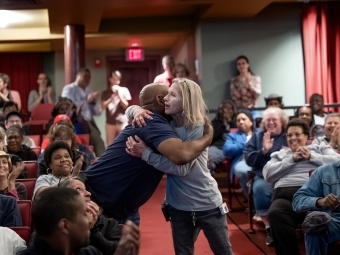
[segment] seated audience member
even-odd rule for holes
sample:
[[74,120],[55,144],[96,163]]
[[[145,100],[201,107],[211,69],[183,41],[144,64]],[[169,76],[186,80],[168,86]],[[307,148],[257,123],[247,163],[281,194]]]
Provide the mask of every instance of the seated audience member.
[[330,145],[334,150],[339,150],[340,148],[340,114],[336,113],[331,113],[333,114],[328,114],[325,118],[324,132],[324,136],[317,137],[313,140],[312,144],[314,145],[318,145],[322,143]]
[[38,88],[30,91],[28,99],[28,105],[27,107],[29,112],[33,112],[31,111],[39,104],[44,104],[50,103],[50,104],[55,102],[55,94],[54,94],[52,86],[49,79],[45,73],[40,73],[37,80]]
[[[103,254],[94,247],[90,245],[90,224],[87,212],[88,208],[82,196],[75,190],[68,188],[50,188],[43,191],[37,200],[33,203],[32,212],[32,218],[36,234],[32,244],[25,250],[17,254],[20,255],[35,255],[58,254],[91,255]],[[118,244],[116,251],[113,255],[117,255],[138,254],[139,246],[139,230],[132,222],[128,222],[123,227],[123,232],[122,237]],[[132,251],[136,251],[136,253],[129,253]]]
[[0,113],[0,127],[1,127],[5,129],[6,129],[5,126],[5,120],[8,113],[14,111],[18,111],[18,107],[17,104],[11,101],[8,101],[7,103],[6,101],[2,109],[2,116]]
[[17,162],[16,165],[12,165],[10,155],[3,151],[0,151],[0,194],[2,194],[13,197],[17,200],[26,200],[27,198],[27,193],[26,188],[22,183],[16,182],[16,180],[23,170],[24,170],[25,166],[24,162]]
[[289,149],[282,149],[271,154],[271,160],[263,167],[263,175],[265,180],[274,187],[271,205],[268,212],[268,218],[276,252],[277,255],[299,255],[299,249],[295,231],[297,224],[303,220],[306,214],[293,212],[292,203],[293,197],[295,193],[309,178],[309,171],[322,165],[338,161],[340,160],[340,155],[335,152],[329,145],[306,145],[308,138],[308,126],[306,122],[300,119],[293,119],[287,124],[286,131],[287,142]]
[[[340,185],[339,181],[340,177],[340,162],[336,162],[336,163],[324,165],[317,168],[312,174],[309,179],[295,194],[293,198],[293,209],[298,213],[302,213],[318,211],[321,215],[315,220],[314,230],[312,224],[308,233],[306,232],[304,237],[306,250],[306,254],[311,255],[326,255],[327,254],[328,245],[332,243],[340,240],[340,215],[339,211]],[[320,226],[324,226],[321,230]]]
[[77,176],[81,173],[81,160],[76,161],[78,162],[73,167],[72,157],[73,153],[70,147],[66,142],[60,141],[55,141],[48,146],[44,152],[44,161],[48,169],[47,174],[40,175],[37,180],[34,188],[33,201],[39,195],[41,191],[57,183],[63,179],[72,177]]
[[[41,146],[42,152],[50,143],[50,139],[51,135],[57,126],[61,124],[67,125],[75,131],[75,129],[70,118],[67,115],[63,114],[59,114],[54,118],[54,122],[53,123],[48,130],[48,131],[42,142]],[[81,140],[78,135],[76,135],[76,139],[78,143],[81,143]]]
[[283,97],[276,94],[270,94],[266,99],[266,97],[264,98],[266,106],[266,108],[271,107],[281,108],[281,110],[284,106],[282,99]]
[[284,132],[286,126],[288,122],[288,118],[284,111],[278,108],[270,107],[263,112],[263,118],[261,124],[262,131],[254,134],[246,144],[243,151],[243,156],[244,154],[246,164],[252,168],[256,175],[253,180],[252,189],[254,200],[254,205],[258,216],[260,216],[266,228],[267,236],[266,245],[271,246],[273,242],[267,217],[267,213],[271,203],[271,199],[273,191],[273,188],[264,180],[262,171],[265,165],[270,159],[271,153],[281,150],[283,146],[287,146],[287,141]]
[[169,86],[172,84],[173,74],[172,72],[175,65],[173,56],[167,55],[162,58],[162,64],[164,71],[164,73],[157,75],[154,80],[154,83],[159,83],[164,84]]
[[13,227],[22,226],[22,220],[20,211],[17,203],[15,198],[5,195],[0,194],[0,226],[5,227]]
[[325,121],[325,117],[327,116],[327,113],[323,111],[324,107],[324,99],[322,95],[320,94],[315,93],[311,95],[309,99],[309,104],[312,110],[314,118],[315,125],[318,125],[323,126]]
[[[51,144],[56,141],[61,141],[66,143],[71,149],[72,153],[70,154],[71,156],[72,161],[74,165],[75,166],[79,167],[79,170],[86,170],[90,164],[90,160],[89,156],[85,153],[81,151],[78,150],[78,144],[75,138],[75,135],[73,131],[69,126],[65,125],[58,125],[55,129],[50,138]],[[49,166],[46,162],[45,159],[45,149],[39,156],[40,161],[39,159],[38,161],[39,163],[38,176],[48,174],[48,170]]]
[[90,222],[90,245],[94,246],[101,252],[105,255],[112,255],[115,251],[117,247],[119,241],[121,237],[121,228],[116,220],[112,218],[107,218],[100,212],[99,208],[95,203],[90,200],[91,193],[87,191],[84,183],[82,179],[78,177],[71,177],[63,180],[58,186],[70,188],[78,191],[83,198],[88,208],[88,215]]
[[179,64],[176,64],[173,70],[173,77],[176,78],[188,78],[189,76],[189,71],[185,65],[181,63],[177,63]]
[[4,119],[7,115],[7,114],[13,111],[15,111],[19,112],[18,106],[15,102],[11,101],[8,101],[4,104],[3,109],[3,113]]
[[58,101],[57,101],[55,106],[51,113],[51,118],[48,122],[45,129],[49,130],[51,126],[55,123],[55,120],[58,115],[67,115],[70,119],[74,127],[77,134],[89,134],[90,132],[88,125],[79,112],[81,107],[77,109],[77,108],[73,103],[71,100],[66,97],[59,97]]
[[7,142],[6,149],[9,154],[14,154],[18,156],[21,160],[26,161],[35,161],[37,160],[37,156],[35,152],[29,147],[23,144],[24,135],[24,131],[21,127],[17,125],[12,125],[14,126],[9,127],[6,131]]
[[[6,129],[14,125],[17,125],[21,127],[21,128],[23,127],[22,118],[20,113],[16,111],[12,111],[6,115],[5,125]],[[32,138],[29,137],[24,135],[22,144],[28,146],[26,147],[35,148],[36,146],[36,145]],[[7,140],[5,137],[5,142],[7,145]]]
[[322,126],[318,125],[315,125],[314,119],[314,115],[312,113],[312,109],[308,106],[300,106],[302,107],[298,107],[295,113],[295,117],[301,119],[303,119],[308,124],[309,130],[309,138],[314,138],[320,136],[324,135],[323,134]]
[[145,141],[146,145],[158,153],[161,153],[176,164],[183,165],[197,158],[208,146],[211,142],[212,136],[212,128],[208,125],[205,126],[205,133],[200,139],[187,141],[183,142],[177,135],[175,131],[169,124],[165,116],[165,107],[163,98],[168,94],[168,86],[157,83],[154,83],[144,86],[140,93],[139,98],[141,107],[153,112],[151,120],[147,119],[147,126],[142,128],[133,128],[131,124],[122,131],[99,159],[89,167],[85,173],[87,178],[86,186],[91,193],[94,201],[104,209],[104,215],[114,218],[120,223],[124,222],[128,218],[139,224],[140,219],[138,210],[151,196],[154,192],[162,178],[163,172],[156,169],[139,158],[130,156],[126,151],[126,142],[128,137],[138,135],[141,139]]
[[20,95],[18,91],[11,90],[9,89],[10,85],[10,80],[9,76],[3,73],[0,73],[0,109],[2,109],[5,103],[9,101],[12,101],[16,103],[18,107],[18,110],[21,111],[21,100]]
[[[53,132],[54,132],[57,126],[61,125],[65,125],[72,129],[74,133],[75,129],[70,119],[67,115],[63,115],[61,114],[57,116],[56,116],[54,120],[54,123],[50,128],[48,132],[41,145],[41,152],[43,152],[46,147],[50,144]],[[95,159],[94,154],[90,151],[86,145],[80,144],[83,142],[82,141],[79,136],[75,134],[75,138],[77,142],[78,145],[77,150],[78,150],[85,153],[89,156],[90,160],[94,160]],[[43,157],[38,157],[38,161],[39,163],[42,158]]]
[[21,251],[22,251],[27,249],[26,243],[16,232],[11,229],[7,227],[1,227],[0,225],[0,248],[1,254],[8,255],[14,255]]
[[231,180],[233,180],[234,173],[238,177],[240,185],[242,189],[244,197],[244,201],[247,201],[248,195],[248,189],[247,185],[248,179],[248,174],[247,172],[253,169],[249,166],[248,166],[243,155],[243,151],[245,144],[249,141],[255,130],[254,127],[252,115],[250,111],[246,109],[242,109],[237,112],[236,117],[236,123],[238,130],[237,132],[231,133],[228,134],[225,144],[223,146],[223,151],[224,155],[232,158],[231,165],[231,172],[230,170]]
[[211,122],[213,127],[214,132],[213,139],[208,151],[209,167],[212,175],[214,174],[216,166],[226,158],[223,154],[222,147],[226,140],[226,137],[229,132],[230,128],[234,128],[236,127],[235,123],[235,119],[236,107],[231,100],[227,100],[220,103],[216,116]]

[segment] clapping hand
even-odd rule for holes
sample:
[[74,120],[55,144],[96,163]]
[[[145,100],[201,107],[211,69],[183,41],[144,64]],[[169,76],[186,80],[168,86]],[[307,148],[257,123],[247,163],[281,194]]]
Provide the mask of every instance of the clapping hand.
[[72,173],[72,176],[78,176],[81,169],[83,165],[84,160],[84,156],[82,154],[77,160],[74,165]]
[[99,212],[99,206],[95,203],[92,201],[90,201],[86,203],[87,207],[87,213],[89,220],[90,226],[90,230],[94,226],[98,218]]
[[309,160],[311,156],[311,154],[309,150],[306,146],[302,146],[298,147],[294,155],[293,154],[293,159],[295,162],[301,160]]
[[25,163],[22,161],[18,162],[17,161],[16,165],[14,165],[12,166],[12,170],[9,175],[8,178],[9,181],[15,181],[16,179],[21,173],[25,168]]
[[128,220],[125,224],[122,229],[122,236],[119,242],[116,250],[114,254],[112,255],[136,255],[139,253],[140,241],[140,233],[138,227],[132,222]]
[[263,154],[267,154],[270,149],[271,149],[273,145],[274,139],[270,137],[270,131],[269,133],[268,131],[264,133],[263,140],[262,152]]

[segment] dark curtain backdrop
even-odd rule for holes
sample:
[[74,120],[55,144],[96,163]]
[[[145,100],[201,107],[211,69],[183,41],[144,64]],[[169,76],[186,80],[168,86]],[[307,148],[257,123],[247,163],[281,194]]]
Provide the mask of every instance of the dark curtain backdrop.
[[38,75],[42,70],[43,63],[42,62],[42,53],[0,53],[0,72],[9,75],[11,80],[9,89],[15,90],[19,92],[21,98],[22,108],[22,113],[26,114],[27,110],[28,96],[30,91],[37,88],[37,79]]
[[333,103],[340,102],[340,3],[336,2],[332,3],[319,2],[313,5],[305,5],[303,12],[303,21],[302,21],[305,68],[306,88],[306,98],[308,102],[310,96],[314,93],[318,93],[323,95],[326,103]]

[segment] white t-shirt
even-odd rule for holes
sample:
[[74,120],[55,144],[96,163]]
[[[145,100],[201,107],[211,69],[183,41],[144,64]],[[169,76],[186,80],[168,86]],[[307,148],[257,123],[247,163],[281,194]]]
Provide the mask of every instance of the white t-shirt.
[[[121,97],[128,101],[132,99],[129,91],[128,88],[119,86],[120,85],[113,85],[112,88],[112,90],[117,90]],[[108,106],[108,110],[111,114],[112,115],[116,112],[118,105],[120,102],[120,100],[118,96],[115,96],[109,104]],[[128,119],[125,114],[119,114],[116,119],[122,123],[127,123],[128,121]]]
[[9,228],[5,227],[0,227],[0,248],[1,254],[8,255],[14,255],[23,250],[27,249],[26,244],[26,243],[16,232]]
[[319,116],[314,114],[314,117],[315,125],[319,125],[324,126],[326,115],[325,113],[324,116],[325,117],[321,117]]

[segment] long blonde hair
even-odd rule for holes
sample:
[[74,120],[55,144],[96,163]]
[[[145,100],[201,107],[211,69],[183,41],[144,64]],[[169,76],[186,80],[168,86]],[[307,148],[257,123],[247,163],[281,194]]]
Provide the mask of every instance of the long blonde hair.
[[198,84],[191,80],[186,78],[175,78],[172,82],[178,84],[182,97],[183,114],[184,120],[184,126],[188,129],[192,129],[200,120],[203,123],[208,110],[203,99],[201,90]]

